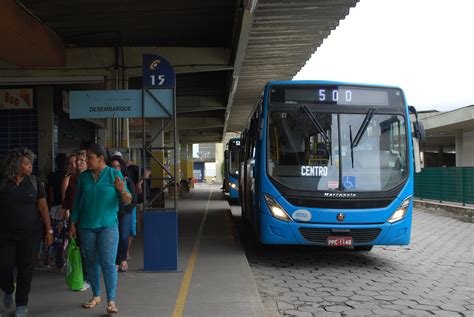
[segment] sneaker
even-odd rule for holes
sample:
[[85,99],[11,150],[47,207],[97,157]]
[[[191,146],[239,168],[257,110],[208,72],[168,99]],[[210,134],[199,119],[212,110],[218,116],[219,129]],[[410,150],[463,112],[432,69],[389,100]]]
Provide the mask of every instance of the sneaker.
[[11,294],[6,294],[5,292],[3,302],[6,309],[8,309],[12,307],[14,302],[14,297],[13,293]]
[[28,310],[26,306],[17,306],[14,316],[17,317],[26,317],[28,313]]
[[84,291],[90,288],[90,284],[86,281],[84,281],[83,286],[80,290],[80,291]]

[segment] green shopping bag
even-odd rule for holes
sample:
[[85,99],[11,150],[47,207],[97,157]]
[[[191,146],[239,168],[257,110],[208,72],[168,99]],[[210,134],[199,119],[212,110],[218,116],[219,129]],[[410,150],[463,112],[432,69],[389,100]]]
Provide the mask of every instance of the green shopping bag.
[[79,247],[77,246],[76,239],[74,238],[69,241],[66,252],[66,258],[67,256],[66,265],[67,269],[66,274],[66,282],[70,289],[74,291],[79,291],[83,286],[84,281],[83,280],[83,276],[81,256]]

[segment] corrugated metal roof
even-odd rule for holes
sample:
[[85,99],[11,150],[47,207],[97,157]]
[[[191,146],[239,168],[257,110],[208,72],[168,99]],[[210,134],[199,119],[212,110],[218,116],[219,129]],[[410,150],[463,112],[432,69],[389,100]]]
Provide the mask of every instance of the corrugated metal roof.
[[238,83],[230,113],[227,131],[232,132],[241,130],[256,102],[262,89],[266,82],[276,80],[290,80],[303,67],[306,62],[322,43],[325,38],[338,26],[340,20],[349,14],[350,8],[355,6],[358,0],[294,0],[290,1],[278,0],[260,0],[258,3],[249,37],[244,59],[240,73]]
[[[183,143],[204,142],[216,142],[221,141],[225,132],[241,131],[262,88],[267,81],[290,79],[296,74],[331,32],[356,4],[358,0],[259,0],[253,15],[248,14],[256,0],[181,0],[167,1],[145,0],[16,0],[37,19],[57,34],[63,40],[65,48],[114,47],[202,48],[211,47],[230,51],[228,63],[219,60],[219,64],[185,65],[191,70],[187,73],[177,73],[177,103],[178,117],[186,126],[180,126],[180,138]],[[128,88],[138,88],[141,84],[140,78],[131,76]],[[238,76],[238,83],[232,96],[233,84]],[[195,119],[196,124],[189,127],[189,119]],[[202,67],[216,68],[211,71],[202,71]],[[201,67],[201,71],[193,71],[194,67]],[[87,68],[87,59],[82,67]],[[137,64],[124,66],[139,67]]]
[[231,35],[238,14],[237,9],[238,5],[236,0],[201,0],[197,1],[187,0],[164,1],[150,0],[60,0],[20,0],[23,5],[58,34],[69,47],[126,46],[147,46],[210,47],[230,47],[233,39]]

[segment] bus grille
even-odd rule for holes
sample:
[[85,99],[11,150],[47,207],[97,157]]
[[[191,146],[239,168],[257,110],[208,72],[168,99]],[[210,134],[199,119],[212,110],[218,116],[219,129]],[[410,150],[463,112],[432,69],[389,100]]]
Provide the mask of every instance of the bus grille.
[[360,199],[335,199],[311,198],[293,197],[286,195],[285,198],[293,205],[297,206],[301,206],[315,208],[345,209],[356,209],[379,208],[385,208],[393,202],[394,198]]
[[337,232],[333,232],[331,228],[316,228],[300,227],[299,230],[302,235],[307,241],[317,243],[327,243],[327,236],[344,236],[353,238],[353,243],[367,243],[372,241],[376,239],[381,232],[381,228],[355,229],[348,229],[347,232],[339,232],[339,228]]

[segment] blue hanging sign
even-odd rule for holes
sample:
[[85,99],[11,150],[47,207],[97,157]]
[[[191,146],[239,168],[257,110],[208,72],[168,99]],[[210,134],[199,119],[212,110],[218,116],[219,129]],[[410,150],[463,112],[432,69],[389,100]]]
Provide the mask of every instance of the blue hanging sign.
[[143,88],[175,88],[175,74],[173,69],[170,63],[165,59],[159,55],[145,54],[143,57]]
[[[143,91],[141,90],[108,90],[102,91],[98,90],[94,91],[72,91],[69,93],[70,115],[70,119],[99,118],[137,118],[142,117],[142,97]],[[172,118],[174,105],[173,101],[174,95],[173,89],[151,89],[146,91],[144,96],[145,108],[145,117],[160,118]]]

